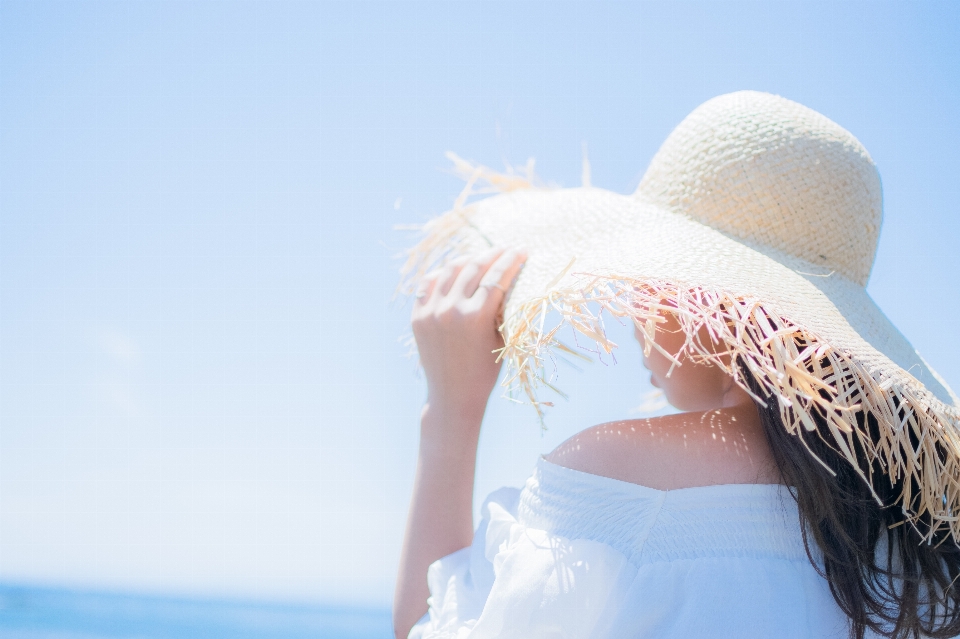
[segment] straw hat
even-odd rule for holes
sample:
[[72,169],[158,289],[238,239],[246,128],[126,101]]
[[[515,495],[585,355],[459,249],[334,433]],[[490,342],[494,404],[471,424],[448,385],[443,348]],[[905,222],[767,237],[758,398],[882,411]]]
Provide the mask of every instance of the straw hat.
[[[785,425],[795,435],[815,429],[812,411],[827,415],[830,433],[823,433],[856,467],[855,440],[895,478],[908,478],[900,502],[909,521],[925,519],[929,538],[947,528],[960,541],[960,536],[960,408],[960,401],[876,306],[864,289],[873,264],[882,218],[881,180],[871,157],[855,137],[823,115],[782,97],[747,90],[708,100],[678,125],[655,156],[635,193],[624,195],[592,187],[554,189],[537,186],[532,175],[498,174],[451,156],[469,182],[452,210],[427,223],[402,272],[409,291],[425,273],[451,259],[494,246],[524,246],[530,257],[506,302],[502,327],[507,374],[505,385],[528,398],[540,410],[539,390],[548,383],[553,352],[580,352],[558,341],[558,330],[566,325],[608,352],[615,346],[604,333],[603,314],[632,322],[652,337],[659,309],[676,311],[687,336],[686,354],[725,365],[696,335],[703,326],[750,370],[768,392],[778,398]],[[876,441],[856,425],[855,411],[869,409],[881,424]],[[468,195],[493,190],[504,193],[467,203]],[[728,369],[744,387],[739,369]]]

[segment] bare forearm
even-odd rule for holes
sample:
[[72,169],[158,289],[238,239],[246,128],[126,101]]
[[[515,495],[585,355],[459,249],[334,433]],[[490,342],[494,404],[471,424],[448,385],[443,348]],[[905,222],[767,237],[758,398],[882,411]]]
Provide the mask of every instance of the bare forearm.
[[411,322],[427,383],[428,401],[422,414],[420,448],[414,488],[402,552],[394,603],[394,627],[397,637],[405,637],[413,625],[427,611],[427,568],[437,559],[469,545],[472,539],[472,499],[478,437],[487,400],[495,384],[501,364],[494,353],[504,345],[497,326],[506,291],[526,257],[519,251],[494,249],[482,255],[457,260],[420,280]]
[[483,410],[461,406],[441,405],[436,402],[425,406],[422,414],[420,447],[413,495],[409,512],[394,602],[394,627],[398,637],[405,637],[415,622],[426,612],[428,592],[426,577],[428,566],[438,559],[469,545],[473,536],[472,503],[477,444]]

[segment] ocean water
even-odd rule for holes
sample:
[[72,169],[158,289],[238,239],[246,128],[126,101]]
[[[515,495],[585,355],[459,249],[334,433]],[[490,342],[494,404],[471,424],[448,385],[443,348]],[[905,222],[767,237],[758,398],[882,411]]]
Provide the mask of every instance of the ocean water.
[[392,637],[390,610],[378,609],[293,605],[179,598],[33,587],[0,584],[0,639],[272,639],[386,639]]

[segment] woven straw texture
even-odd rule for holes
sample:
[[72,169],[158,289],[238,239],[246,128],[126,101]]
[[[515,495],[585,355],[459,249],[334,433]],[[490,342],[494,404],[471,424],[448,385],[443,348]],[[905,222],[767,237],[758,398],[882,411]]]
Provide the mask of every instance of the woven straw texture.
[[[425,225],[422,240],[411,251],[403,271],[406,290],[412,290],[424,274],[451,259],[495,246],[525,248],[530,256],[507,301],[502,329],[509,393],[525,397],[541,412],[543,386],[549,386],[554,354],[582,352],[558,341],[559,330],[566,325],[607,353],[615,347],[603,331],[604,316],[632,322],[652,338],[660,310],[675,311],[687,335],[686,354],[725,366],[714,349],[697,341],[701,327],[741,361],[779,403],[786,427],[798,436],[816,429],[811,414],[826,415],[829,432],[821,432],[866,478],[871,469],[858,467],[855,442],[894,478],[910,477],[899,500],[905,516],[931,538],[947,531],[960,541],[960,525],[953,513],[960,511],[960,401],[875,305],[864,288],[872,266],[882,215],[880,179],[870,155],[849,132],[816,112],[778,96],[741,91],[709,100],[684,120],[661,146],[634,195],[622,195],[595,188],[539,189],[531,176],[501,175],[454,158],[468,185],[451,211]],[[882,426],[876,441],[858,428],[854,413],[859,410],[871,410]],[[507,192],[466,204],[469,194],[492,190]],[[729,371],[744,385],[736,368]]]

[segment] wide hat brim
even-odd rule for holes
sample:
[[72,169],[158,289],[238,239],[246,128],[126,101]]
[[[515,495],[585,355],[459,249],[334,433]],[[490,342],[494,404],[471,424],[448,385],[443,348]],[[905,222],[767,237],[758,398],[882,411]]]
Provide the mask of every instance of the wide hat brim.
[[[675,311],[687,335],[687,353],[726,365],[743,386],[741,369],[728,363],[738,360],[779,403],[786,427],[797,435],[816,430],[812,414],[826,415],[830,433],[821,433],[864,474],[870,471],[859,467],[857,445],[869,457],[879,460],[891,477],[914,477],[916,482],[905,481],[900,502],[909,521],[924,520],[922,533],[931,538],[945,528],[960,540],[960,525],[953,514],[960,509],[960,400],[889,321],[860,284],[798,258],[747,243],[642,197],[588,187],[571,189],[521,189],[462,205],[428,223],[404,270],[409,291],[425,273],[457,257],[497,247],[525,248],[529,257],[505,304],[502,331],[507,371],[505,385],[541,409],[543,385],[549,386],[551,353],[571,349],[559,339],[561,327],[569,326],[604,350],[615,348],[604,332],[603,314],[633,323],[652,336],[660,310]],[[855,412],[869,409],[881,424],[879,441],[857,427]],[[716,348],[698,342],[703,326],[731,358],[718,358]]]

